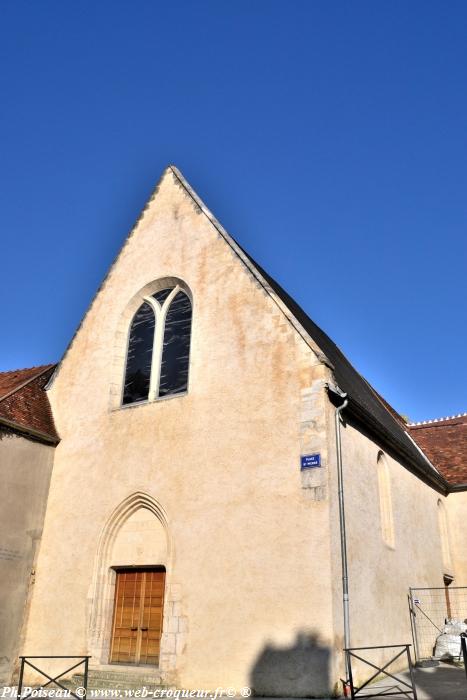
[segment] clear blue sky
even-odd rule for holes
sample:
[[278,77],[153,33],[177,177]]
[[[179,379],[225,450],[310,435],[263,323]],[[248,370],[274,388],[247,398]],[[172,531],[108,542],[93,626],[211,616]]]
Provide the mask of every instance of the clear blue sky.
[[466,338],[467,188],[467,3],[459,2],[289,0],[85,1],[79,2],[3,0],[0,10],[1,98],[0,121],[2,327],[0,349],[0,370],[58,361],[105,273],[165,166],[174,162],[231,234],[286,288],[339,345],[353,363],[397,409],[415,421],[467,410]]

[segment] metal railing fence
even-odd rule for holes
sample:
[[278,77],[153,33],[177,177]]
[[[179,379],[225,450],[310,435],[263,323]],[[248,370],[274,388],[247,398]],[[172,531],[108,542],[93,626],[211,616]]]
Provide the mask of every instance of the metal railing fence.
[[[388,646],[378,646],[353,648],[343,649],[346,655],[348,671],[349,676],[348,681],[352,700],[359,698],[410,697],[417,700],[417,693],[414,678],[413,668],[410,651],[410,645],[390,645]],[[374,672],[365,682],[360,685],[356,685],[353,678],[352,663],[353,658],[364,664],[372,668]],[[382,665],[377,665],[367,658],[355,652],[370,652],[376,650],[384,650],[387,649],[398,649],[399,651],[386,662]],[[390,672],[388,669],[392,664],[405,655],[406,655],[407,663],[409,672],[410,682]],[[390,679],[394,684],[388,688],[383,687],[379,684],[373,688],[369,685],[378,679],[382,675]],[[368,690],[373,692],[367,693]],[[361,693],[366,690],[365,694]]]
[[[49,680],[46,683],[34,689],[34,695],[38,691],[42,690],[54,682],[60,688],[66,691],[69,695],[77,700],[82,700],[82,697],[86,695],[87,690],[89,662],[90,656],[19,656],[21,662],[20,667],[17,695],[17,700],[25,700],[33,695],[32,690],[23,696],[24,676],[25,668],[29,667]],[[45,659],[52,660],[63,659],[80,659],[79,661],[63,671],[59,675],[52,676],[38,666],[30,661],[32,659],[36,660]],[[84,690],[84,694],[80,696],[76,694],[57,680],[84,664],[84,678],[81,686]]]

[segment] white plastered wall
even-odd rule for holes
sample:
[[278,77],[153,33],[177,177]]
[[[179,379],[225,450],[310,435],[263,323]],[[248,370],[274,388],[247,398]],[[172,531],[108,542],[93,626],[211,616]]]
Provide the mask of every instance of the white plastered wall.
[[[94,667],[105,661],[111,615],[111,563],[103,546],[114,511],[123,512],[132,498],[144,498],[163,524],[169,546],[166,599],[172,619],[164,622],[160,665],[164,679],[190,688],[252,685],[260,692],[293,695],[327,691],[332,675],[331,649],[333,636],[328,503],[325,477],[328,464],[324,385],[328,372],[277,306],[169,170],[92,305],[49,391],[61,442],[57,448],[42,549],[24,653],[92,653]],[[156,279],[182,279],[194,298],[189,387],[187,395],[131,407],[119,408],[126,342],[125,327],[135,301]],[[305,449],[322,453],[324,477],[305,479],[300,472],[300,453]],[[148,564],[154,550],[149,544],[140,557]],[[61,585],[53,584],[56,571]]]
[[[406,644],[413,644],[408,602],[409,587],[443,587],[444,565],[438,515],[438,500],[445,502],[446,498],[413,474],[379,445],[348,422],[341,429],[342,441],[349,576],[350,600],[351,647],[361,647]],[[337,652],[344,647],[343,630],[340,544],[339,538],[336,464],[334,460],[331,470],[331,517],[333,524],[332,538],[334,594],[335,647]],[[389,484],[392,513],[393,543],[384,536],[389,514],[381,512],[381,498],[377,467],[383,453]],[[376,662],[387,660],[391,651],[371,652],[370,657]],[[371,668],[357,665],[357,675],[361,681],[371,675]],[[329,412],[330,427],[334,420],[334,409],[330,405]],[[343,659],[341,661],[341,676],[343,676]],[[406,659],[401,659],[400,668],[404,665]]]

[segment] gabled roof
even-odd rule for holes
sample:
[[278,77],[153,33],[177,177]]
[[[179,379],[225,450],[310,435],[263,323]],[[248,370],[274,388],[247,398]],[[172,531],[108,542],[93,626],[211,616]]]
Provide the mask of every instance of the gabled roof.
[[0,424],[16,432],[49,444],[57,444],[59,440],[54,423],[51,409],[46,392],[45,387],[55,368],[56,364],[50,364],[29,368],[0,373]]
[[[351,364],[327,334],[319,328],[287,292],[251,258],[217,220],[175,166],[168,166],[100,286],[62,358],[61,365],[65,359],[82,324],[100,291],[105,284],[126,245],[135,232],[157,194],[161,181],[168,175],[172,175],[177,185],[182,188],[187,196],[191,197],[193,204],[211,223],[254,278],[281,310],[291,324],[321,361],[325,363],[332,369],[336,382],[341,390],[347,393],[349,402],[345,414],[379,441],[384,446],[402,460],[406,466],[423,479],[439,490],[446,493],[449,489],[449,485],[445,478],[437,471],[411,437],[401,416],[389,406]],[[60,369],[60,365],[54,375],[55,378]]]
[[371,386],[353,366],[327,334],[318,326],[313,321],[298,304],[276,281],[248,256],[263,277],[322,351],[331,365],[334,376],[339,388],[346,393],[349,401],[345,413],[352,416],[354,420],[396,454],[421,477],[443,491],[447,491],[448,485],[444,477],[436,470],[411,437],[408,432],[403,419]]
[[408,425],[409,432],[425,453],[450,483],[454,485],[467,485],[467,413],[454,416],[436,419]]

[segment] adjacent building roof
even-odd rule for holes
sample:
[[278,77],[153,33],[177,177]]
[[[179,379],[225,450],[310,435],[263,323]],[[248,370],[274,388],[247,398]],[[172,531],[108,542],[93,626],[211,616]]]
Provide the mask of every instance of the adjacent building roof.
[[454,485],[467,485],[467,413],[408,425],[409,432],[425,453],[449,482]]
[[20,433],[46,443],[57,444],[59,440],[45,388],[55,368],[55,364],[33,367],[0,373],[0,426],[5,426],[15,432]]

